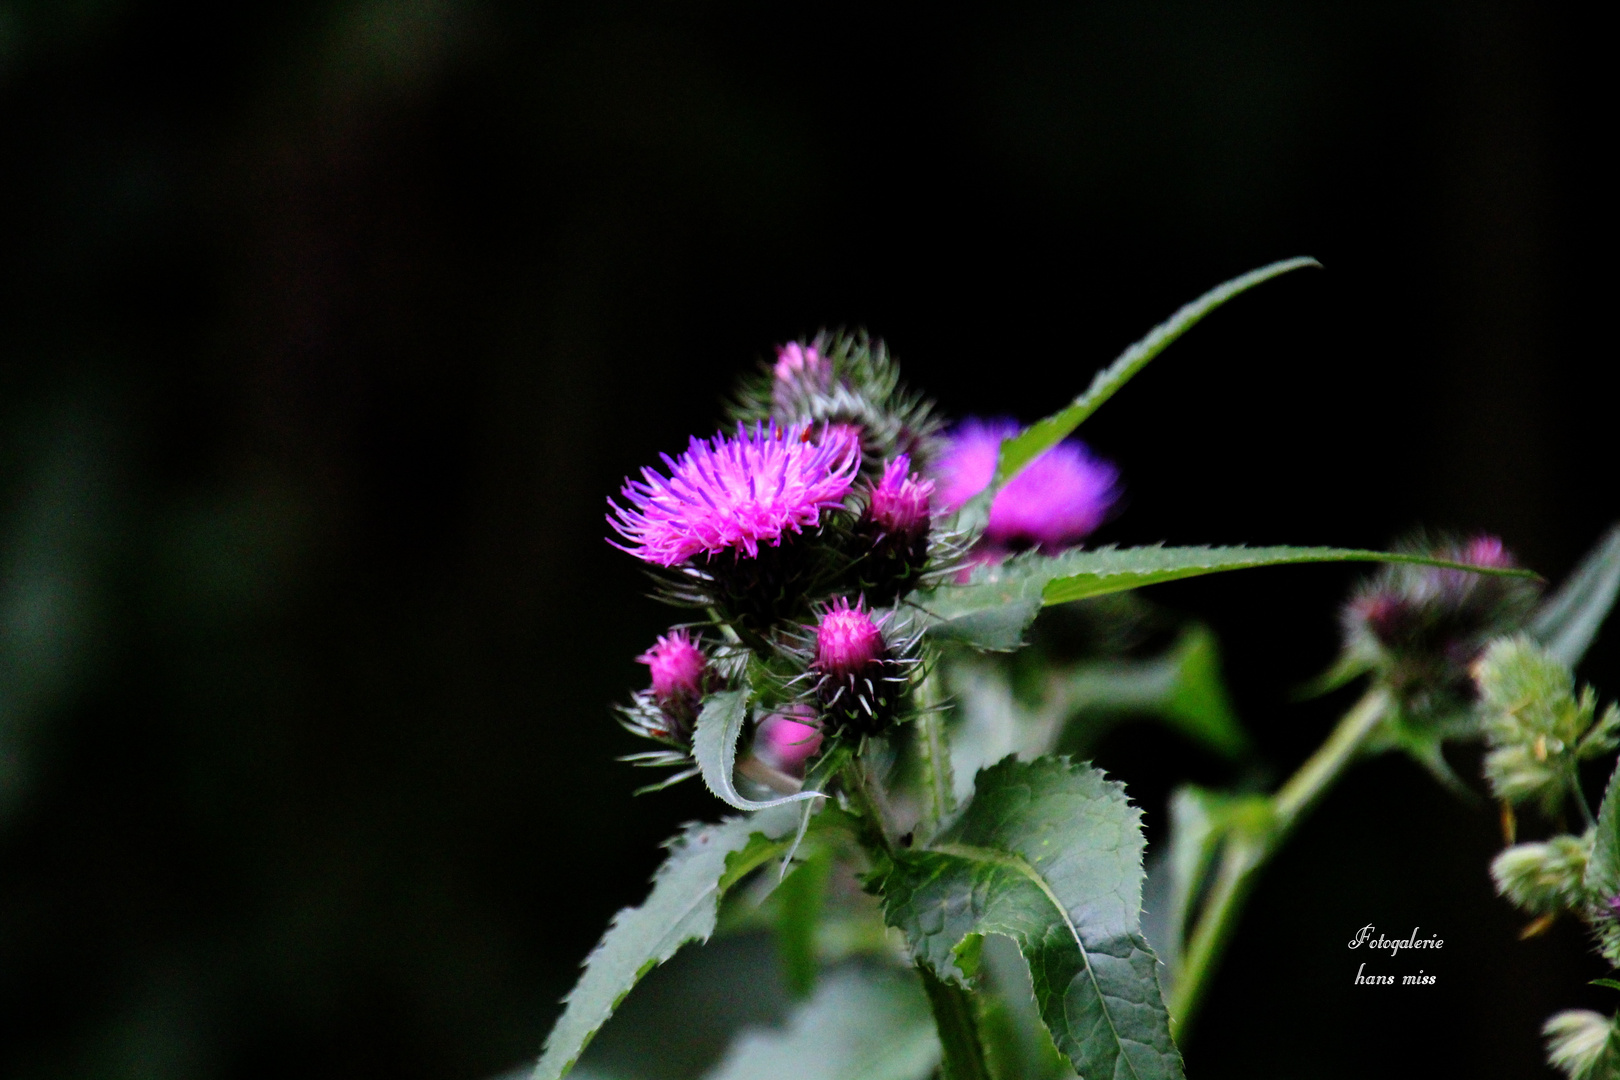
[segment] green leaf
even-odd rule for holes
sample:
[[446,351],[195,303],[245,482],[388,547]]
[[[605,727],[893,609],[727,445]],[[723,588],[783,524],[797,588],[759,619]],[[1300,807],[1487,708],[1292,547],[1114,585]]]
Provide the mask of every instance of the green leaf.
[[[1599,905],[1620,894],[1620,766],[1617,766],[1609,781],[1599,810],[1592,853],[1587,864],[1583,882],[1583,891],[1591,903]],[[1612,965],[1620,966],[1620,924],[1611,918],[1595,923],[1601,953]]]
[[1025,763],[1007,759],[978,774],[973,798],[959,818],[926,849],[896,851],[880,882],[887,922],[905,930],[915,958],[944,979],[963,980],[958,958],[975,935],[1000,934],[1013,939],[1028,962],[1040,1012],[1055,1041],[1083,1078],[1181,1079],[1181,1058],[1171,1038],[1156,975],[1157,960],[1140,933],[1143,840],[1139,812],[1127,802],[1122,785],[1106,780],[1098,770],[1057,757]]
[[800,997],[807,995],[814,987],[817,971],[817,933],[833,866],[832,852],[824,847],[819,847],[809,853],[775,890],[772,896],[774,934],[786,981],[793,994]]
[[1005,441],[1001,448],[993,489],[1001,487],[1043,452],[1063,440],[1163,350],[1213,310],[1239,294],[1274,277],[1304,267],[1321,267],[1313,258],[1295,258],[1266,265],[1220,285],[1180,309],[1120,355],[1113,363],[1096,374],[1087,390],[1064,409],[1031,425],[1017,436]]
[[1589,985],[1599,986],[1612,989],[1620,990],[1620,981],[1607,978],[1597,978],[1589,981]]
[[737,690],[712,693],[705,701],[697,722],[693,740],[693,750],[705,784],[714,795],[733,807],[748,811],[756,811],[822,796],[819,791],[806,791],[762,801],[751,800],[738,793],[733,780],[738,742],[749,710],[746,691]]
[[824,980],[811,999],[793,1013],[784,1030],[753,1030],[743,1033],[706,1080],[759,1080],[772,1077],[796,1080],[921,1080],[932,1075],[941,1055],[927,1001],[912,974],[854,966],[842,969]]
[[1620,524],[1612,527],[1587,555],[1558,591],[1541,605],[1531,621],[1531,633],[1548,651],[1571,667],[1576,666],[1584,656],[1620,592]]
[[798,819],[792,809],[780,808],[747,818],[733,818],[715,825],[690,824],[669,845],[669,855],[654,877],[651,894],[640,907],[621,909],[587,959],[583,975],[564,1001],[564,1010],[550,1034],[532,1080],[557,1080],[568,1073],[597,1031],[646,972],[669,959],[685,942],[707,940],[715,925],[718,903],[726,888],[757,867],[780,855]]
[[911,594],[907,602],[921,610],[927,631],[934,639],[956,641],[991,650],[1015,649],[1039,607],[1199,576],[1254,567],[1311,563],[1362,562],[1410,563],[1506,576],[1535,578],[1531,571],[1480,567],[1411,554],[1325,547],[1152,547],[1075,549],[1051,556],[1033,552],[1017,555],[996,566],[979,566],[966,584],[948,584]]
[[1143,714],[1159,718],[1194,741],[1232,760],[1241,757],[1249,748],[1249,740],[1238,721],[1220,674],[1218,644],[1207,627],[1194,623],[1165,655],[1147,660],[1120,660],[1082,665],[1065,672],[1053,672],[1051,706],[1067,718],[1082,712],[1100,710]]

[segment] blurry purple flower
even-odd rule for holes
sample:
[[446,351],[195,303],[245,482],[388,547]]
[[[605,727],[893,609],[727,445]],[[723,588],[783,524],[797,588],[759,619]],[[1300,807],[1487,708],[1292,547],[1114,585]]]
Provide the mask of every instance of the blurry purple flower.
[[708,658],[694,642],[687,631],[678,629],[658,638],[654,646],[637,658],[638,662],[649,665],[653,695],[661,705],[667,706],[678,703],[693,704],[702,697],[708,666]]
[[713,556],[727,551],[756,558],[762,543],[780,544],[785,534],[817,526],[822,510],[838,506],[850,488],[860,463],[859,442],[842,435],[813,442],[804,426],[781,429],[773,422],[756,424],[752,432],[739,423],[735,438],[718,435],[707,441],[694,438],[678,460],[662,454],[669,475],[643,468],[641,480],[627,480],[620,494],[631,506],[623,507],[610,498],[608,522],[627,543],[608,542],[649,563],[669,568],[700,553]]
[[[993,548],[1012,549],[1035,547],[1050,551],[1076,544],[1100,525],[1118,497],[1118,471],[1113,465],[1092,456],[1082,443],[1072,440],[1057,444],[1032,461],[994,496],[983,541]],[[982,420],[968,418],[951,433],[937,469],[940,479],[940,501],[946,510],[957,510],[991,483],[1001,441],[1017,434],[1020,426],[1010,419]]]
[[794,714],[773,714],[762,721],[756,738],[755,751],[767,764],[791,775],[800,775],[806,761],[819,750],[823,739],[822,732],[813,722],[813,715],[806,709]]

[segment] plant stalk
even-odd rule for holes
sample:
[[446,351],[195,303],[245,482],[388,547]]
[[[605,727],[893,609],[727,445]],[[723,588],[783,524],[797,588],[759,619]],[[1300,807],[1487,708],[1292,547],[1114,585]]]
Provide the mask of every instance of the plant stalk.
[[1168,1002],[1172,1035],[1182,1039],[1205,994],[1214,971],[1231,936],[1259,871],[1282,845],[1301,819],[1339,778],[1388,711],[1391,701],[1388,690],[1376,684],[1346,713],[1324,743],[1271,798],[1266,829],[1250,834],[1234,834],[1227,836],[1212,889],[1195,928]]
[[967,990],[939,979],[924,964],[918,963],[916,968],[928,997],[937,1027],[942,1049],[941,1075],[944,1080],[991,1080],[972,1000]]
[[954,783],[950,755],[950,746],[945,728],[945,718],[940,706],[940,695],[937,672],[931,670],[917,688],[916,701],[919,712],[916,722],[917,740],[923,771],[923,811],[919,838],[926,841],[955,810]]

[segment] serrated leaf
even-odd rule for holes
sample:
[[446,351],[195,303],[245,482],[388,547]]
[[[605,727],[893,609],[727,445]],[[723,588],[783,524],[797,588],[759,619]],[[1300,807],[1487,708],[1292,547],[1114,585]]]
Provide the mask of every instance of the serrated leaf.
[[1572,668],[1580,663],[1620,592],[1620,524],[1612,527],[1587,555],[1555,594],[1542,603],[1531,620],[1531,633],[1548,651]]
[[[1610,899],[1620,894],[1620,766],[1617,766],[1607,785],[1598,815],[1592,852],[1583,877],[1583,890],[1590,903],[1606,906]],[[1620,966],[1620,924],[1613,919],[1602,919],[1595,926],[1601,953],[1612,965]]]
[[748,811],[755,811],[820,797],[820,791],[804,791],[758,802],[744,797],[736,789],[733,776],[736,764],[737,744],[747,717],[748,699],[745,690],[712,693],[705,701],[697,722],[693,739],[693,752],[705,784],[714,795],[733,807]]
[[1029,963],[1039,1011],[1055,1042],[1085,1079],[1128,1077],[1138,1080],[1179,1080],[1183,1075],[1180,1056],[1172,1040],[1156,974],[1157,961],[1140,932],[1143,839],[1139,811],[1128,803],[1122,787],[1091,767],[1045,757],[1029,764],[1007,759],[978,774],[974,797],[956,821],[926,849],[896,851],[881,883],[887,922],[904,930],[915,957],[942,978],[961,980],[958,954],[971,936],[997,934],[1012,938]]
[[733,818],[714,825],[690,824],[669,845],[669,855],[654,877],[651,893],[640,907],[621,909],[585,962],[585,971],[564,1002],[564,1011],[552,1029],[532,1080],[557,1080],[568,1073],[586,1046],[628,993],[648,971],[669,959],[686,942],[707,940],[714,929],[719,900],[726,888],[750,871],[782,853],[784,838],[797,825],[797,814],[784,807],[746,818]]
[[1064,439],[1164,349],[1216,308],[1252,287],[1290,271],[1306,267],[1321,267],[1313,258],[1295,258],[1266,265],[1221,284],[1180,309],[1123,352],[1110,366],[1096,373],[1088,389],[1064,409],[1033,424],[1002,444],[993,489],[1003,486],[1035,458]]
[[751,1030],[742,1034],[706,1080],[758,1080],[775,1077],[796,1080],[922,1080],[933,1073],[941,1053],[926,1000],[913,975],[851,966],[825,979],[810,1000],[794,1011],[784,1030]]
[[[1535,578],[1531,571],[1476,566],[1412,554],[1326,547],[1170,547],[1156,545],[1128,548],[1075,549],[1051,556],[1033,552],[1017,555],[996,566],[977,567],[967,583],[940,585],[931,590],[914,592],[906,602],[920,609],[929,636],[995,650],[1006,650],[1008,641],[1019,640],[1040,605],[1051,605],[1205,575],[1255,567],[1315,563],[1360,562],[1408,563],[1500,575]],[[994,626],[994,634],[985,641],[975,640],[977,627]]]

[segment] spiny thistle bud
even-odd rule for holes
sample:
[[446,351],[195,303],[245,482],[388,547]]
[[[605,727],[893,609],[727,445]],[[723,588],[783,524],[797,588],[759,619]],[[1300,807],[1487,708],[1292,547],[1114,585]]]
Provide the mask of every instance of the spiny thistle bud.
[[[1033,547],[1051,553],[1078,544],[1102,523],[1118,498],[1118,471],[1113,465],[1092,456],[1084,444],[1070,439],[1043,452],[995,494],[980,546],[992,558]],[[947,446],[934,470],[940,481],[940,503],[947,510],[957,510],[991,483],[1001,442],[1018,434],[1020,427],[1013,419],[980,420],[969,418],[947,435]]]
[[703,697],[720,686],[720,679],[699,643],[685,629],[677,629],[658,638],[655,645],[636,659],[650,668],[651,687],[634,695],[630,705],[619,708],[621,724],[632,733],[664,744],[673,750],[633,755],[627,759],[643,765],[686,765],[690,763],[690,744]]
[[[1390,564],[1359,588],[1343,611],[1347,655],[1378,671],[1400,698],[1407,716],[1417,719],[1454,713],[1464,708],[1472,696],[1467,670],[1490,638],[1517,630],[1528,616],[1537,595],[1537,585],[1522,579],[1407,564]],[[1413,540],[1397,546],[1397,550],[1476,566],[1506,569],[1517,564],[1496,537],[1483,536],[1465,542]]]
[[880,480],[867,488],[865,508],[855,527],[856,562],[854,566],[855,587],[877,604],[888,604],[912,590],[928,560],[931,521],[929,505],[935,484],[909,471],[911,459],[903,453],[887,464]]
[[1592,834],[1579,837],[1561,834],[1543,842],[1517,844],[1502,851],[1491,863],[1490,871],[1498,893],[1531,914],[1542,915],[1560,911],[1584,911],[1586,904],[1583,889],[1583,881],[1593,844]]
[[833,382],[833,371],[831,362],[821,354],[816,345],[794,342],[778,348],[776,361],[772,368],[774,383],[772,390],[773,403],[778,410],[790,410],[795,401],[806,395],[826,391]]
[[821,524],[823,512],[841,507],[860,466],[859,442],[850,433],[825,426],[819,433],[804,425],[783,429],[773,421],[749,429],[739,424],[735,437],[717,436],[707,441],[692,438],[688,450],[677,459],[663,455],[668,475],[644,468],[641,480],[628,480],[621,490],[629,508],[610,500],[609,523],[626,543],[608,542],[656,567],[674,569],[679,578],[668,590],[671,600],[701,607],[715,605],[747,621],[765,626],[802,601],[804,576],[809,572],[806,554],[792,538]]
[[1589,1010],[1568,1010],[1556,1014],[1545,1023],[1542,1030],[1547,1042],[1547,1062],[1563,1072],[1572,1080],[1607,1080],[1620,1074],[1620,1024],[1614,1019]]
[[637,661],[649,666],[652,693],[662,707],[687,713],[693,712],[706,690],[710,675],[708,658],[694,642],[686,630],[678,629],[658,638],[654,646],[638,657]]
[[1514,803],[1537,799],[1546,813],[1554,815],[1577,783],[1578,762],[1606,754],[1620,744],[1620,710],[1612,705],[1598,718],[1596,696],[1588,686],[1576,697],[1573,671],[1527,637],[1519,636],[1493,641],[1472,669],[1480,697],[1477,714],[1489,748],[1484,770],[1496,796]]
[[771,715],[761,722],[755,737],[754,753],[773,768],[792,776],[802,776],[805,764],[820,748],[823,737],[810,710],[794,707],[790,711]]
[[815,629],[815,647],[811,670],[815,674],[814,695],[820,709],[824,727],[836,732],[849,731],[859,735],[878,734],[894,721],[908,684],[911,661],[897,659],[885,639],[882,626],[872,616],[862,600],[852,607],[846,598],[840,598],[823,612]]
[[751,423],[769,418],[785,425],[845,425],[859,434],[869,473],[876,464],[903,452],[911,455],[914,462],[926,456],[939,425],[932,415],[932,404],[902,386],[897,365],[881,343],[862,334],[821,334],[810,342],[799,342],[779,347],[775,362],[764,366],[759,376],[744,384],[731,411],[733,418]]

